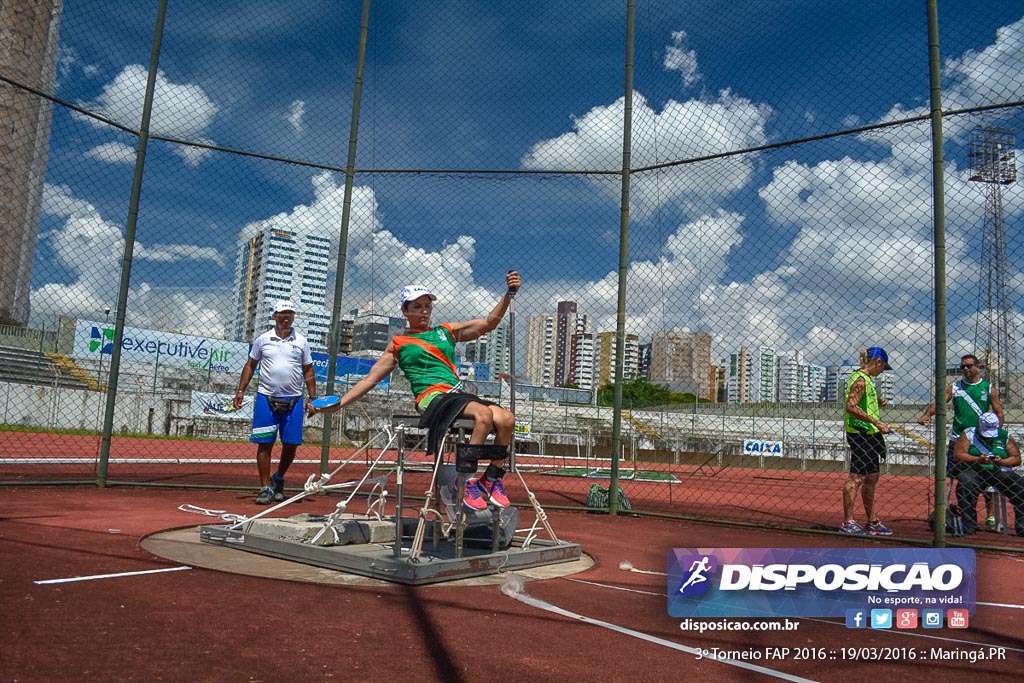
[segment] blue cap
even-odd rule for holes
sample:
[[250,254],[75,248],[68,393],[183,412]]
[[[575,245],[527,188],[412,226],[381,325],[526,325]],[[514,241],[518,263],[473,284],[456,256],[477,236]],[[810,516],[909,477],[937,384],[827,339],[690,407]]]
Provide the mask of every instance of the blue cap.
[[882,360],[885,364],[885,370],[891,370],[891,366],[889,364],[889,359],[885,350],[880,347],[875,346],[867,348],[866,357],[869,359],[877,359]]

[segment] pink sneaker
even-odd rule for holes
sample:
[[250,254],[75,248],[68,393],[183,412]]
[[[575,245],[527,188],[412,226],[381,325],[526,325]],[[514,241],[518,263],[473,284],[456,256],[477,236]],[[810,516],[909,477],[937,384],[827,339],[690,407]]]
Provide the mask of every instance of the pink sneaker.
[[477,479],[467,479],[465,483],[463,503],[468,509],[478,511],[486,509],[487,503],[484,496],[484,492],[480,486]]
[[507,496],[501,478],[490,481],[483,477],[479,479],[478,486],[494,505],[501,508],[506,508],[510,506],[510,502]]

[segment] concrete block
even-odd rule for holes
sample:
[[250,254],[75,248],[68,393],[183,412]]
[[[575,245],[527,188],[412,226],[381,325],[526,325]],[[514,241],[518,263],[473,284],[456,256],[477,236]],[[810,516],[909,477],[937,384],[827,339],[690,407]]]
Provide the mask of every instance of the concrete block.
[[[329,529],[318,538],[314,545],[325,546],[372,543],[377,544],[394,543],[394,521],[380,521],[346,513],[337,518],[333,525],[333,531]],[[313,539],[326,525],[327,515],[311,515],[303,513],[290,518],[264,519],[255,520],[246,527],[245,533],[273,539],[311,545]]]

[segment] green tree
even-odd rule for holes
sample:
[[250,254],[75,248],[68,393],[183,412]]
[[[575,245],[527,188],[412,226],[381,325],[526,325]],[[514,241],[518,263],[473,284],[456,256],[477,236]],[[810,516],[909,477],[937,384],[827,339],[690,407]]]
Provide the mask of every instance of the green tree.
[[[667,386],[649,382],[645,377],[622,384],[623,407],[627,409],[638,409],[661,405],[680,404],[707,403],[705,399],[696,399],[693,393],[679,393],[671,392]],[[614,402],[614,387],[613,383],[607,383],[598,391],[598,405],[611,406]]]

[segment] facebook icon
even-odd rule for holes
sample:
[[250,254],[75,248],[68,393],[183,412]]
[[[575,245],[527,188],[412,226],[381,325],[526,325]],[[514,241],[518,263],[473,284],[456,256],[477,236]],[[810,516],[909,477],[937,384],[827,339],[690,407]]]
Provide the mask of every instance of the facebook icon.
[[862,609],[846,609],[846,628],[866,628],[866,610]]

